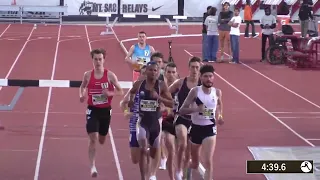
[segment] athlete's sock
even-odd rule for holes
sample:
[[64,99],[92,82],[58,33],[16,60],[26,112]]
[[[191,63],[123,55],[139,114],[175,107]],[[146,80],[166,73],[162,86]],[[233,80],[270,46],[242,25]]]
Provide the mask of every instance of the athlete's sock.
[[97,177],[98,173],[96,168],[94,164],[91,168],[91,176],[93,177]]
[[160,165],[159,169],[164,170],[166,169],[166,165],[167,159],[166,158],[162,158],[160,161]]
[[176,171],[176,180],[182,180],[183,172],[182,171],[178,171],[177,173]]

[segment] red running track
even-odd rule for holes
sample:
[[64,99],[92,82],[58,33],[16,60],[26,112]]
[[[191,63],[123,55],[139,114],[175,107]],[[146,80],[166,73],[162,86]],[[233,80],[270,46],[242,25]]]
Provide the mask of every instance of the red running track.
[[[25,88],[22,96],[13,111],[1,112],[1,121],[6,127],[6,131],[0,131],[1,145],[0,152],[2,179],[31,179],[38,174],[40,179],[89,179],[89,170],[87,154],[87,139],[85,129],[85,104],[80,104],[78,100],[78,89],[56,88]],[[272,115],[279,116],[304,116],[300,118],[279,118],[305,138],[319,139],[320,135],[315,129],[319,123],[317,119],[307,117],[303,112],[319,112],[319,108],[267,79],[244,65],[215,64],[217,72],[222,78],[216,77],[216,86],[222,89],[224,97],[226,125],[219,127],[218,144],[214,159],[215,163],[215,179],[264,179],[263,175],[245,175],[245,160],[253,159],[246,146],[304,146],[308,145],[276,120]],[[131,72],[123,61],[124,54],[115,36],[99,36],[104,27],[70,25],[61,27],[52,25],[40,26],[32,32],[28,42],[26,41],[32,30],[33,25],[11,25],[0,39],[0,51],[5,60],[0,66],[0,77],[16,78],[33,79],[61,79],[80,80],[84,72],[92,67],[89,52],[90,48],[106,48],[108,53],[107,66],[116,73],[121,81],[131,81]],[[120,179],[119,174],[123,175],[123,179],[139,179],[138,167],[131,164],[128,145],[128,122],[124,120],[118,106],[120,96],[114,99],[112,125],[112,134],[104,146],[99,146],[97,154],[97,167],[99,171],[99,179]],[[292,70],[285,67],[274,66],[258,63],[259,54],[248,52],[247,46],[242,45],[241,57],[246,64],[315,103],[320,104],[320,99],[316,97],[316,90],[315,79],[310,78],[308,83],[298,75],[310,77],[319,76],[319,72],[301,72]],[[184,50],[196,54],[201,51],[201,38],[197,37],[173,38],[173,56],[179,68],[179,73],[183,76],[187,74],[187,63],[189,56]],[[167,27],[158,28],[147,26],[142,27],[116,27],[115,31],[118,39],[135,38],[138,31],[143,30],[150,36],[166,35],[170,34]],[[8,104],[17,88],[5,87],[0,92],[1,104]],[[147,41],[167,56],[168,46],[166,39],[154,39]],[[183,33],[195,33],[200,32],[198,26],[182,26]],[[260,41],[251,39],[247,40],[241,39],[241,43],[245,44],[251,41],[255,44],[258,52]],[[302,112],[298,115],[284,114],[268,114],[276,111],[291,112]],[[167,172],[158,171],[160,179],[167,179]],[[0,34],[6,29],[7,25],[0,25]],[[129,42],[124,44],[128,48],[135,42]],[[295,81],[288,81],[288,77],[295,77]],[[114,141],[116,152],[111,148]],[[77,50],[70,50],[71,46]],[[320,141],[311,141],[315,144]],[[120,166],[115,166],[118,161]],[[224,173],[227,168],[229,173]],[[40,37],[51,37],[45,39]],[[21,55],[17,57],[21,50]]]

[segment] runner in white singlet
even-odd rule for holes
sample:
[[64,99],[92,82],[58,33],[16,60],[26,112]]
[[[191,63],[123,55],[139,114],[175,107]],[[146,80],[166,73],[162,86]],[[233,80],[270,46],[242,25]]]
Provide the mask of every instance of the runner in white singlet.
[[192,88],[182,106],[179,111],[179,114],[191,114],[191,118],[192,122],[190,134],[191,148],[191,159],[192,161],[190,165],[191,169],[196,169],[199,167],[200,159],[200,150],[202,146],[203,158],[204,156],[203,163],[205,170],[204,180],[212,180],[213,178],[212,171],[213,173],[213,156],[215,148],[217,131],[216,126],[216,122],[223,124],[224,122],[222,118],[222,95],[221,90],[217,89],[213,87],[214,71],[213,66],[209,65],[205,65],[201,67],[200,72],[201,76],[200,77],[202,84],[203,85]]

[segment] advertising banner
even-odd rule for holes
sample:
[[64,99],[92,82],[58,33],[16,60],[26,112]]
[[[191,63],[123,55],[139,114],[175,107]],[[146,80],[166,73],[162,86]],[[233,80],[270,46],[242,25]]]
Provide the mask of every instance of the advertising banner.
[[102,13],[118,14],[118,0],[65,0],[65,3],[68,7],[68,15],[96,15],[101,12]]
[[133,0],[135,1],[129,0],[121,0],[121,5],[120,10],[121,8],[121,14],[128,14],[147,15],[177,15],[178,13],[178,0]]

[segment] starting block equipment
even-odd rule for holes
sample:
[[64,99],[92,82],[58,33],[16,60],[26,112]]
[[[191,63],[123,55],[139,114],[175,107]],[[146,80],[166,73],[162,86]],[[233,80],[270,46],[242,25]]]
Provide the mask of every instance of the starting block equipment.
[[112,23],[113,24],[110,24],[110,20],[109,19],[111,16],[111,14],[107,13],[98,13],[98,16],[101,17],[106,17],[106,30],[100,33],[100,35],[108,35],[113,34],[113,32],[112,28],[116,23],[118,21],[118,17],[116,17]]
[[187,16],[173,16],[173,19],[175,19],[175,23],[173,26],[172,24],[168,18],[166,18],[167,23],[169,24],[169,28],[172,29],[176,30],[175,31],[175,34],[171,34],[174,35],[182,35],[180,34],[179,33],[179,20],[186,19],[187,19]]

